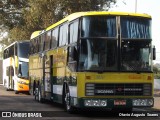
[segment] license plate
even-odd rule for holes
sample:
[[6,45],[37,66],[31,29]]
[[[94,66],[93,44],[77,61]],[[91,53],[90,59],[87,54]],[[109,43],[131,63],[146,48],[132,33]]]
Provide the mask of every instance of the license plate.
[[126,105],[126,100],[114,100],[114,105]]

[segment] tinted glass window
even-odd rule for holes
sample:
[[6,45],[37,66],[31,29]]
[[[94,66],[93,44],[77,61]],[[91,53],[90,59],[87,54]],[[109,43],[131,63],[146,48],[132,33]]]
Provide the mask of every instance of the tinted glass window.
[[40,51],[43,51],[44,49],[44,34],[40,36],[40,42],[41,40],[40,45]]
[[30,54],[33,54],[34,52],[33,39],[30,41]]
[[79,63],[79,70],[98,71],[102,72],[105,71],[116,71],[118,70],[117,61],[117,41],[115,40],[96,39],[83,39],[85,40],[81,40]]
[[108,16],[91,16],[89,17],[84,17],[82,20],[82,27],[81,36],[84,37],[116,37],[116,17],[112,16],[114,17],[110,16],[112,17]]
[[122,17],[121,20],[121,30],[122,38],[140,38],[147,39],[151,39],[151,30],[150,19],[142,18],[125,17],[124,17]]
[[70,43],[72,43],[77,42],[78,34],[78,20],[74,21],[74,22],[70,24]]
[[24,58],[28,58],[29,50],[29,42],[25,42],[23,43],[19,43],[18,46],[18,56]]
[[57,47],[58,39],[59,28],[58,27],[53,30],[52,31],[52,37],[51,48],[56,48]]
[[67,33],[68,25],[67,24],[63,24],[60,28],[60,32],[59,41],[59,46],[63,46],[67,44],[68,44],[68,38]]
[[150,50],[151,46],[151,42],[149,41],[140,41],[128,40],[124,40],[126,41],[122,41],[122,50],[121,54],[122,52],[121,61],[122,62],[121,69],[124,71],[151,71],[151,48]]
[[45,42],[45,50],[46,50],[50,49],[50,45],[51,37],[51,31],[49,31],[46,33]]

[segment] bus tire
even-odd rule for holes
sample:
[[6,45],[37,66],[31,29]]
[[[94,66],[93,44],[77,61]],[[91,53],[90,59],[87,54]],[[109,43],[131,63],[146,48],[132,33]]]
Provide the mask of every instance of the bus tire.
[[16,89],[15,92],[15,94],[18,94],[19,93]]
[[68,88],[65,88],[65,95],[63,96],[65,96],[64,100],[65,106],[65,110],[70,113],[74,113],[74,108],[75,107],[71,106],[71,100],[70,93]]
[[6,88],[6,91],[10,91],[10,89],[8,88]]
[[30,91],[27,91],[26,93],[27,95],[31,95]]
[[34,93],[34,98],[37,102],[38,100],[38,88],[36,86]]
[[28,94],[29,95],[33,95],[31,91],[31,89],[29,89]]
[[44,103],[43,102],[43,100],[41,92],[41,87],[39,85],[38,90],[38,102]]

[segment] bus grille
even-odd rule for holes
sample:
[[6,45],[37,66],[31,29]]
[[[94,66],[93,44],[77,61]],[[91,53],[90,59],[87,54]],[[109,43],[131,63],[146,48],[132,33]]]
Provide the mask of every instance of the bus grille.
[[129,83],[123,84],[100,84],[96,83],[98,84],[87,83],[86,86],[86,96],[97,96],[95,95],[100,96],[98,95],[103,96],[151,96],[152,94],[152,84],[127,84]]

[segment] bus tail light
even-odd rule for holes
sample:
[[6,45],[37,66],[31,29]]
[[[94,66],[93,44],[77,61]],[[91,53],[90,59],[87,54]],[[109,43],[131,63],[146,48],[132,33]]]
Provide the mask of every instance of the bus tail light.
[[148,76],[147,80],[152,80],[152,77],[150,76]]
[[86,79],[90,80],[91,78],[91,76],[86,76]]

